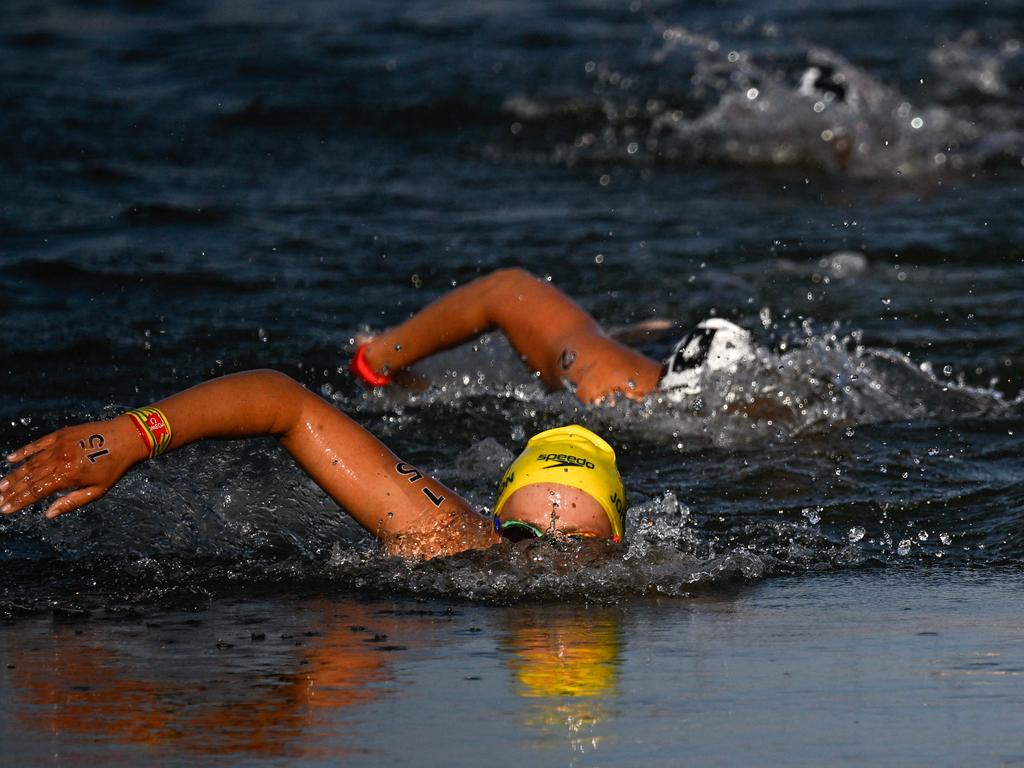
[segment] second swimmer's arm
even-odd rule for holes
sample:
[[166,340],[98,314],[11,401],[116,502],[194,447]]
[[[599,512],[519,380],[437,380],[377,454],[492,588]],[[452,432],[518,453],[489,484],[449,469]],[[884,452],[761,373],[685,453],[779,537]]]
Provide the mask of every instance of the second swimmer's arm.
[[565,336],[582,332],[601,334],[600,326],[589,314],[554,286],[520,269],[505,269],[496,271],[447,293],[398,326],[372,339],[364,348],[365,360],[376,374],[394,373],[433,354],[459,345],[498,327],[531,369],[540,373],[546,384],[553,388],[560,387],[562,372],[559,365]]

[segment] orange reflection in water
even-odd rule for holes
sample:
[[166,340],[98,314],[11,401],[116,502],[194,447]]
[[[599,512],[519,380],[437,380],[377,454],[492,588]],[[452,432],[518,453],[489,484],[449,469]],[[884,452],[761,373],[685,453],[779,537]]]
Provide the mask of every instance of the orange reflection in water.
[[[398,628],[404,639],[426,636],[417,630],[418,617],[382,616],[371,608],[350,604],[339,614],[337,606],[326,603],[310,615],[289,622],[289,626],[322,627],[314,636],[280,634],[281,625],[261,625],[258,642],[251,637],[252,626],[231,625],[236,638],[219,644],[210,637],[195,637],[195,628],[183,623],[154,630],[110,625],[52,626],[20,647],[6,643],[7,675],[21,702],[16,708],[22,728],[57,736],[74,735],[85,741],[108,740],[128,744],[158,745],[205,754],[317,757],[325,749],[319,728],[330,728],[332,757],[347,752],[339,743],[336,713],[370,702],[386,694],[393,675],[382,637]],[[318,721],[318,711],[332,710],[331,722]]]

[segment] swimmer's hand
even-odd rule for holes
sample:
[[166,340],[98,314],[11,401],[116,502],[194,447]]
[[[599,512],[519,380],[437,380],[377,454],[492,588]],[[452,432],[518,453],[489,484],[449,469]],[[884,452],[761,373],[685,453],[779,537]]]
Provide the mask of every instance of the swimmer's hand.
[[365,348],[375,340],[376,335],[368,332],[360,332],[353,339],[356,349],[350,367],[354,375],[367,386],[373,387],[384,386],[394,384],[404,389],[416,391],[422,391],[428,389],[430,382],[426,378],[405,368],[384,375],[378,378],[376,373],[364,358],[362,363],[356,362],[361,349],[365,353]]
[[88,423],[65,428],[47,435],[7,455],[7,463],[20,464],[0,480],[0,514],[11,515],[32,504],[64,491],[70,491],[56,500],[46,509],[45,516],[51,519],[101,498],[133,466],[149,456],[128,416],[121,416],[111,420]]

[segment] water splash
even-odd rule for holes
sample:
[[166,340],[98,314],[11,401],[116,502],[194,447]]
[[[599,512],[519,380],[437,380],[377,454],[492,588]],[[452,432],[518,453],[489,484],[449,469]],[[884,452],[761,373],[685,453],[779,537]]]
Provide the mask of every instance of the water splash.
[[[550,158],[558,163],[717,164],[795,168],[867,178],[910,177],[972,169],[992,163],[1018,164],[1024,154],[1024,107],[1008,83],[1021,67],[1020,44],[1011,38],[994,48],[985,48],[977,34],[967,33],[956,42],[941,41],[929,59],[936,71],[937,101],[918,101],[835,52],[820,46],[804,47],[798,62],[789,54],[771,53],[776,44],[749,49],[686,28],[652,22],[661,42],[645,70],[630,74],[608,64],[588,63],[586,71],[596,97],[546,98],[535,94],[508,97],[503,108],[516,124],[533,126],[535,134],[556,135],[560,125],[576,132],[573,138],[549,148]],[[675,92],[665,93],[665,79],[677,83]]]

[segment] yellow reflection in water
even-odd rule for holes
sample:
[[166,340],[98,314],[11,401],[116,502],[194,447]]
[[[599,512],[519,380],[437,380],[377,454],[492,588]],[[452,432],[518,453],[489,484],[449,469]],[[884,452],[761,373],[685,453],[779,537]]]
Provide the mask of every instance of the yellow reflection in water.
[[575,752],[598,748],[604,738],[596,727],[612,719],[614,702],[617,696],[617,679],[622,643],[619,613],[612,609],[577,609],[560,611],[548,606],[534,609],[527,607],[508,612],[508,626],[501,642],[507,664],[514,674],[517,694],[528,701],[523,716],[524,726],[544,736],[566,738]]

